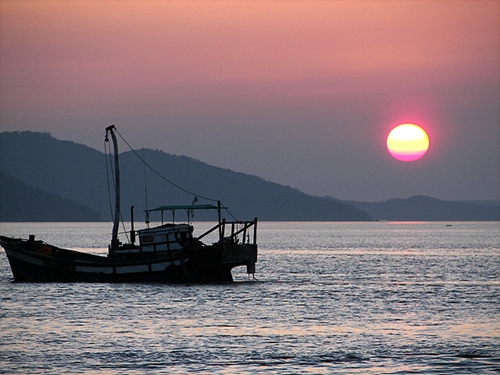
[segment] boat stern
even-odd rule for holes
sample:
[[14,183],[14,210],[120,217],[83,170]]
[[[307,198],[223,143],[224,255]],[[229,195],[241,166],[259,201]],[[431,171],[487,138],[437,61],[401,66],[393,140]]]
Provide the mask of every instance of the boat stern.
[[248,274],[255,274],[255,267],[257,260],[258,249],[256,244],[238,244],[224,244],[222,264],[231,266],[230,268],[241,266],[246,266]]

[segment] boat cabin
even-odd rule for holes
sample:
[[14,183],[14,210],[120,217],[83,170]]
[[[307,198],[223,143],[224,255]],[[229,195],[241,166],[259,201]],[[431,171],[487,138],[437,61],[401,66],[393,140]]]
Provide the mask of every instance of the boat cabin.
[[188,224],[164,224],[158,227],[143,229],[138,231],[139,240],[142,252],[151,252],[164,251],[179,250],[193,242],[192,232],[193,234],[193,227]]
[[[219,227],[221,224],[221,209],[225,207],[221,207],[220,203],[216,206],[211,204],[163,206],[153,209],[145,210],[147,228],[138,231],[139,242],[140,246],[136,250],[142,252],[152,252],[175,251],[179,250],[185,247],[196,243],[197,239],[193,237],[193,226],[189,224],[189,219],[192,215],[193,211],[198,210],[218,210]],[[175,215],[176,211],[185,211],[187,214],[188,223],[175,224]],[[150,214],[154,212],[160,213],[161,219],[161,224],[152,228],[149,227],[150,221]],[[164,223],[164,211],[170,211],[172,215],[172,223]]]

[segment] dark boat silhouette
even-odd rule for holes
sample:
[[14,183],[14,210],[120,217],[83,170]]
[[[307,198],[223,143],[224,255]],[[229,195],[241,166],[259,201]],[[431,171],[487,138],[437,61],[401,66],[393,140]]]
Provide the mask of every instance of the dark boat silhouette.
[[[147,227],[136,232],[133,228],[133,215],[129,243],[123,244],[118,240],[118,233],[120,213],[120,181],[118,148],[114,124],[106,128],[106,141],[111,134],[114,148],[115,168],[115,210],[112,237],[106,257],[58,247],[37,239],[32,235],[25,239],[0,236],[0,245],[5,249],[15,281],[56,282],[144,282],[187,283],[229,282],[233,280],[231,270],[238,266],[246,266],[249,274],[254,274],[257,257],[257,219],[249,221],[228,221],[222,219],[221,210],[225,209],[218,200],[217,205],[201,204],[163,206],[145,211]],[[175,218],[175,211],[187,211],[188,217],[196,210],[211,210],[217,212],[217,224],[201,235],[194,237],[194,227],[188,223],[163,223],[163,213],[170,210]],[[149,217],[152,212],[161,212],[162,221],[160,225],[149,228]],[[210,235],[216,237],[216,241],[210,244],[202,242]]]

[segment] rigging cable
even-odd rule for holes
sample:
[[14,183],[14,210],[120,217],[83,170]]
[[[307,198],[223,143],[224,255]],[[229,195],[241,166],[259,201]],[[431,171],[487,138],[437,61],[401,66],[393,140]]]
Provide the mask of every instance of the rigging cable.
[[[174,187],[194,197],[199,197],[206,200],[214,202],[219,202],[219,200],[202,196],[203,195],[196,194],[188,190],[181,187],[168,179],[157,171],[150,165],[145,161],[145,159],[140,156],[137,151],[132,148],[131,146],[115,127],[115,132],[119,135],[122,140],[129,148],[142,162],[146,166],[154,173],[162,179]],[[225,207],[224,208],[226,211],[233,219],[237,221],[233,214]]]
[[130,145],[119,132],[115,127],[115,131],[129,148],[150,170],[156,174],[161,178],[176,188],[188,194],[196,197],[197,196],[203,199],[215,202],[219,201],[218,200],[202,196],[194,193],[177,185],[162,175],[158,172],[145,161]]

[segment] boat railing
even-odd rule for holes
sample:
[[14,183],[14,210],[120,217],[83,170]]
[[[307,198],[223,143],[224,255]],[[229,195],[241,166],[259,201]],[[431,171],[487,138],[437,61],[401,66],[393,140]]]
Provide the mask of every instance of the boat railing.
[[[219,242],[227,242],[244,244],[255,245],[257,242],[257,217],[253,220],[249,221],[227,221],[224,219],[216,225],[204,233],[196,237],[198,241],[215,231],[218,230],[219,234]],[[230,231],[226,229],[230,226]]]

